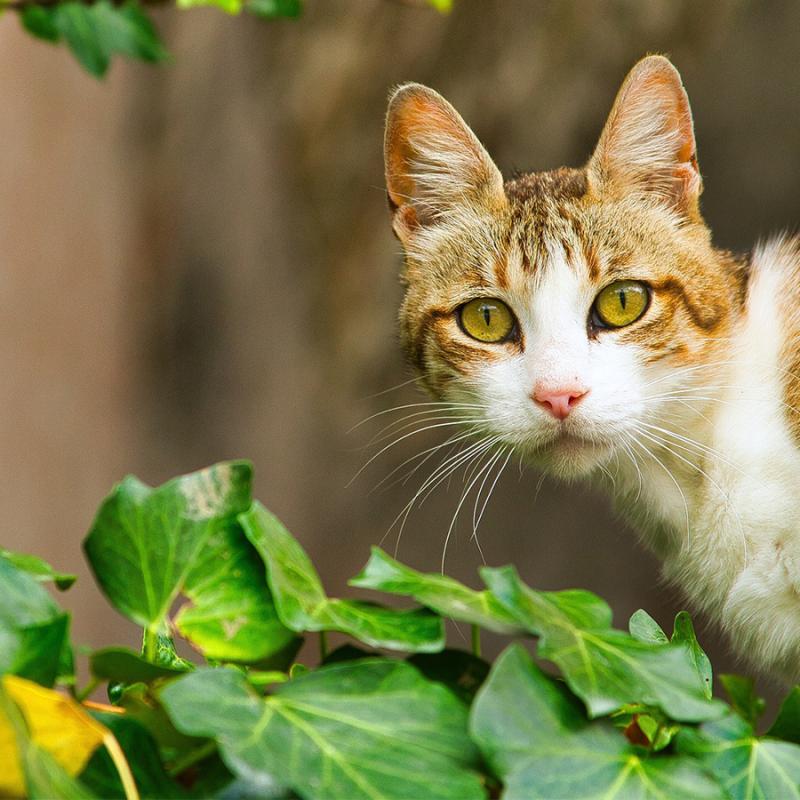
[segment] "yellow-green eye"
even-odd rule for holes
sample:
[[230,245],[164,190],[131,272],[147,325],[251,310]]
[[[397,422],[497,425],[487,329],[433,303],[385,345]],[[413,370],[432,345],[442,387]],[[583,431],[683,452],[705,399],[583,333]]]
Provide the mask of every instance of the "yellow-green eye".
[[617,328],[626,326],[638,320],[644,313],[648,307],[650,294],[647,285],[638,281],[622,280],[607,285],[597,296],[594,305],[595,322],[604,327]]
[[481,342],[496,343],[503,341],[509,337],[515,327],[515,319],[510,309],[502,301],[491,298],[477,298],[467,303],[461,307],[459,314],[461,326],[468,335]]

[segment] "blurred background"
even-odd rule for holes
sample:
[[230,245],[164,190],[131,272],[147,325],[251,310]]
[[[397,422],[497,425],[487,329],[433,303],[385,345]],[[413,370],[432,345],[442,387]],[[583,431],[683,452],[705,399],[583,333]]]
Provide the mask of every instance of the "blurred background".
[[[174,60],[157,68],[118,61],[104,83],[85,75],[66,50],[31,40],[11,17],[0,22],[0,299],[0,506],[4,518],[0,546],[40,554],[62,570],[79,572],[78,586],[58,599],[76,613],[74,640],[94,645],[135,640],[136,631],[104,602],[86,568],[79,545],[99,504],[115,482],[130,471],[152,484],[225,458],[248,457],[256,464],[256,495],[285,521],[316,562],[331,594],[343,592],[428,471],[384,491],[373,487],[406,459],[446,436],[409,436],[348,484],[379,446],[367,444],[391,414],[347,431],[374,413],[424,399],[408,380],[396,340],[400,255],[390,227],[383,185],[382,129],[387,93],[398,81],[419,80],[444,93],[466,117],[504,172],[580,164],[589,156],[619,84],[632,64],[646,52],[667,52],[681,71],[693,105],[705,190],[703,207],[720,246],[746,251],[759,237],[797,224],[800,219],[800,49],[800,5],[794,0],[615,0],[458,0],[449,16],[399,0],[307,0],[303,18],[271,23],[225,16],[214,10],[156,11],[154,16]],[[599,495],[545,481],[513,464],[499,482],[478,534],[490,565],[513,562],[537,588],[588,587],[610,600],[619,626],[642,605],[667,628],[682,599],[658,581],[658,566]],[[397,555],[426,572],[439,570],[444,540],[463,487],[459,476],[410,516]],[[447,571],[475,586],[481,556],[470,535],[471,504],[447,546]],[[718,671],[736,667],[712,627],[697,621]],[[383,544],[394,552],[395,530]]]

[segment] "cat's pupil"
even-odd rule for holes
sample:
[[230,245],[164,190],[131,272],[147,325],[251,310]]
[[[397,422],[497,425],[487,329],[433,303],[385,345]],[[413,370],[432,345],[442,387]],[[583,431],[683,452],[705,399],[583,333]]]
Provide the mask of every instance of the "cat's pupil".
[[621,307],[624,311],[626,308],[626,295],[624,290],[620,290],[618,294]]
[[489,306],[484,305],[482,308],[483,315],[486,326],[489,327],[491,318],[491,310]]

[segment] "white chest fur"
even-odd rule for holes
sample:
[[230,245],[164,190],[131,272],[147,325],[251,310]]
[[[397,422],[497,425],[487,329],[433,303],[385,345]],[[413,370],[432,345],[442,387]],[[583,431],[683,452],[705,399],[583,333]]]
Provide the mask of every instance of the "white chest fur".
[[[745,322],[731,345],[728,362],[721,369],[722,380],[714,379],[705,396],[711,397],[704,414],[703,431],[692,434],[706,447],[699,469],[691,469],[675,455],[661,455],[675,480],[655,465],[649,465],[642,500],[647,506],[646,538],[648,529],[663,557],[665,575],[686,593],[692,604],[726,629],[736,650],[756,665],[795,680],[800,679],[800,452],[788,426],[784,400],[781,355],[786,327],[774,308],[788,274],[767,247],[755,258]],[[667,529],[667,538],[656,541]]]

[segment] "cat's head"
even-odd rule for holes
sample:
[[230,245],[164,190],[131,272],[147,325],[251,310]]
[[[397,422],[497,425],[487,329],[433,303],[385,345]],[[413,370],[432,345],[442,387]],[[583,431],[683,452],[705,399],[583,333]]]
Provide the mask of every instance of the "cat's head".
[[394,230],[404,247],[406,293],[401,312],[401,329],[406,351],[430,391],[483,431],[565,477],[581,474],[643,442],[653,450],[702,416],[701,388],[724,358],[725,343],[742,300],[743,274],[732,258],[714,249],[698,205],[701,188],[690,107],[678,73],[666,58],[651,55],[638,63],[623,83],[595,150],[586,167],[525,175],[506,182],[479,141],[450,104],[434,91],[418,84],[401,85],[390,98],[385,139],[386,176]]

